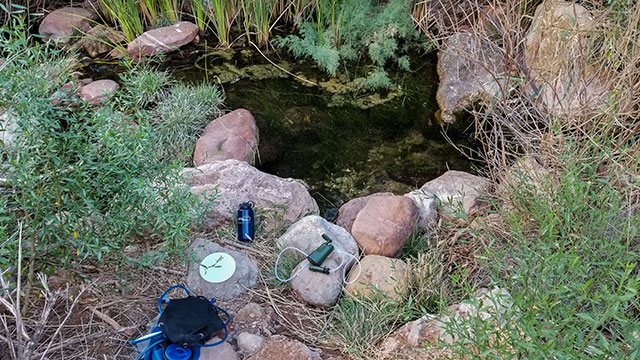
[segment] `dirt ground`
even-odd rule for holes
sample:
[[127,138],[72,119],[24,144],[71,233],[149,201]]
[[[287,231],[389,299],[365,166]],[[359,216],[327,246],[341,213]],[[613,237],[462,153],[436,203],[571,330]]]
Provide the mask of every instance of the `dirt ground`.
[[[11,312],[4,310],[0,314],[0,334],[9,334],[0,338],[0,359],[11,359],[12,350],[19,353],[31,348],[28,359],[40,359],[43,355],[48,359],[135,359],[135,350],[130,341],[148,333],[151,325],[158,314],[157,299],[170,285],[185,284],[187,271],[186,261],[173,259],[156,264],[152,267],[138,265],[130,261],[121,261],[116,264],[102,265],[86,263],[68,268],[56,268],[53,275],[43,278],[48,290],[41,283],[30,291],[29,305],[22,319],[27,337],[18,340],[16,318]],[[216,304],[231,313],[229,342],[235,345],[234,316],[242,307],[251,302],[260,304],[263,308],[272,309],[274,334],[282,334],[295,338],[312,347],[322,347],[326,355],[339,353],[327,343],[322,344],[317,335],[317,326],[327,322],[328,312],[311,308],[299,302],[287,286],[276,285],[273,279],[273,264],[276,256],[273,235],[266,238],[258,237],[254,243],[246,245],[235,242],[235,228],[231,226],[213,233],[196,235],[246,253],[257,263],[259,270],[258,284],[244,294],[230,301],[220,301]],[[146,248],[142,245],[135,245],[125,250],[128,257],[139,260],[144,252],[160,250],[160,244]],[[179,297],[184,296],[179,289],[170,296]],[[282,233],[271,230],[270,234]]]

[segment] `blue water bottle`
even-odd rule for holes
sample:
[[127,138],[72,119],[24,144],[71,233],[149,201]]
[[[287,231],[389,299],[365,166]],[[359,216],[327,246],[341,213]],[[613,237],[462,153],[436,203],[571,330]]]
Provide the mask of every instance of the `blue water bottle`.
[[255,233],[255,226],[253,206],[254,206],[252,202],[241,203],[237,214],[238,216],[237,229],[238,227],[238,233],[237,237],[238,241],[247,242],[253,241]]

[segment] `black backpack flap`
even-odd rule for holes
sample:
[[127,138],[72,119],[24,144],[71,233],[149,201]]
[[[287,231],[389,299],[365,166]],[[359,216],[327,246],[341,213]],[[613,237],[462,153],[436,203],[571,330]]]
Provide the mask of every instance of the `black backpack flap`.
[[202,297],[189,296],[181,299],[171,299],[162,313],[158,322],[158,326],[162,331],[166,338],[173,343],[183,347],[190,347],[203,344],[211,338],[214,333],[224,328],[224,323],[220,318],[216,307],[210,304],[208,300]]

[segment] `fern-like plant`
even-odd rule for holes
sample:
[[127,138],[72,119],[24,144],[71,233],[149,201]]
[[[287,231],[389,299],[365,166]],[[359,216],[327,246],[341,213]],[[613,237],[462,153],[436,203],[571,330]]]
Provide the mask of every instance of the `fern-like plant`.
[[395,63],[400,69],[408,70],[410,66],[408,54],[411,50],[423,48],[428,45],[427,41],[415,28],[410,16],[413,0],[391,0],[384,5],[372,0],[321,0],[316,3],[315,20],[301,23],[299,34],[275,39],[274,43],[277,47],[287,49],[296,57],[310,58],[324,71],[332,76],[336,74],[340,65],[366,56],[372,65],[372,69],[367,76],[359,81],[363,89],[370,90],[392,87],[392,83],[384,67]]

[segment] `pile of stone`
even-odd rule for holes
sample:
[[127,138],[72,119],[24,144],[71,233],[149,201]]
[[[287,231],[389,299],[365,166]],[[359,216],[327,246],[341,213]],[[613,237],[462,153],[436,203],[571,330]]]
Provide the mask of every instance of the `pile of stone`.
[[76,46],[83,49],[92,57],[108,54],[107,56],[117,58],[127,55],[135,59],[172,52],[187,44],[199,41],[199,28],[193,23],[184,21],[168,26],[149,30],[128,43],[124,33],[101,24],[95,24],[99,17],[93,9],[78,6],[60,8],[46,15],[41,22],[39,28],[39,34],[46,39],[50,39],[62,44],[69,44],[77,40]]

